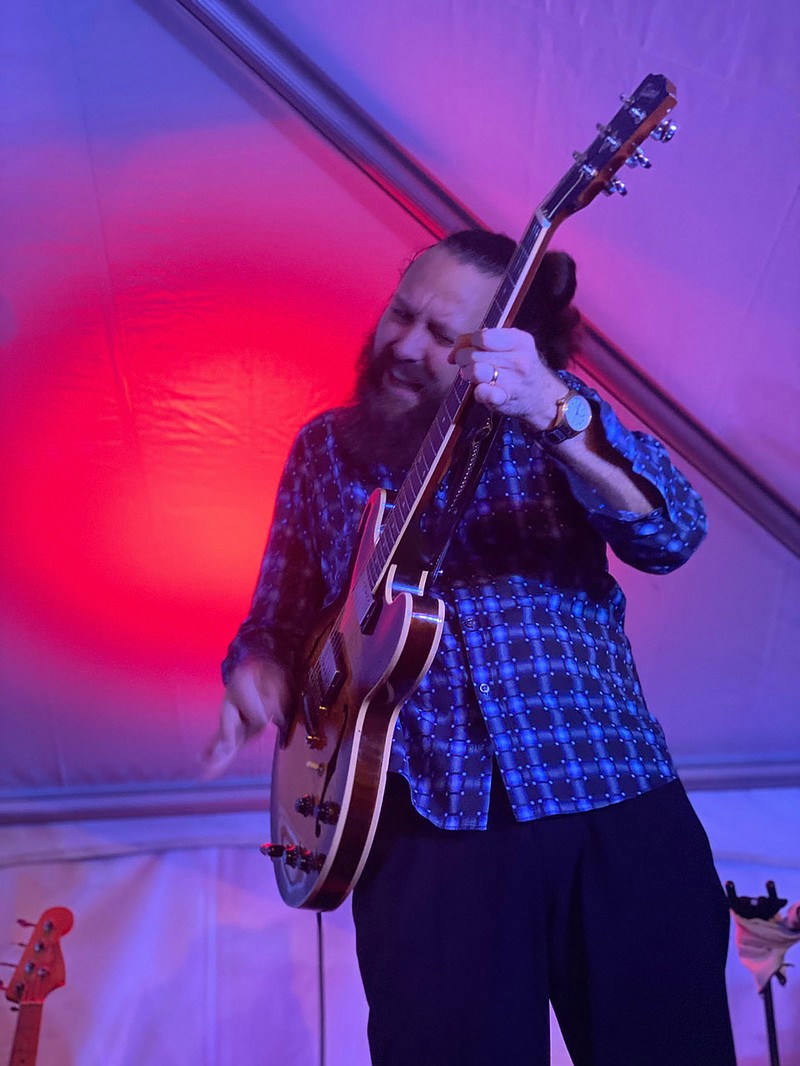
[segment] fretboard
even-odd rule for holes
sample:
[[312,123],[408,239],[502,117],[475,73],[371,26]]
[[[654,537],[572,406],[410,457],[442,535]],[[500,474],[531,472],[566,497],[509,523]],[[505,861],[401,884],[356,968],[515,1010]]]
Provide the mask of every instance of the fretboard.
[[[575,163],[540,204],[514,254],[483,319],[481,328],[511,326],[541,261],[551,235],[565,218],[584,207],[602,191],[609,193],[625,190],[621,183],[611,179],[625,162],[649,168],[650,162],[638,148],[648,135],[668,142],[676,129],[667,118],[676,101],[674,87],[663,75],[648,75],[607,124],[597,124],[597,135],[584,153],[574,153]],[[474,387],[457,375],[400,489],[355,590],[360,612],[367,611],[415,518],[438,490],[450,466],[457,440],[472,402]]]
[[13,1045],[9,1062],[9,1066],[35,1066],[40,1030],[43,1004],[39,1003],[30,1003],[20,1005]]
[[[394,503],[364,570],[364,580],[369,587],[363,589],[365,603],[374,595],[396,555],[409,526],[436,491],[447,471],[460,426],[471,406],[474,386],[458,374],[443,401],[406,477],[399,488]],[[482,321],[480,328],[493,328],[510,324],[517,312],[543,254],[549,235],[550,225],[541,208],[534,216],[515,252]]]

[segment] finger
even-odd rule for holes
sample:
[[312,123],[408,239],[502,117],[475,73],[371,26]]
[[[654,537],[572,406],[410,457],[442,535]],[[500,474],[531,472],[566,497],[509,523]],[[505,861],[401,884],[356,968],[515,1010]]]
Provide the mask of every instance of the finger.
[[523,331],[507,327],[496,327],[492,328],[485,328],[472,335],[480,340],[476,346],[488,352],[502,352],[515,350],[523,344],[528,344],[531,340],[530,335]]
[[488,384],[494,384],[497,380],[501,369],[492,363],[483,360],[467,364],[461,367],[460,372],[462,378],[467,381],[475,385]]
[[474,352],[479,352],[483,350],[483,338],[484,330],[479,330],[468,334],[464,334],[457,337],[453,347],[448,355],[448,361],[452,363],[458,363],[463,366],[465,362],[470,361]]
[[201,756],[201,776],[205,781],[218,777],[232,762],[238,751],[238,746],[233,746],[217,734],[209,744]]
[[202,756],[202,760],[206,777],[213,777],[218,775],[231,763],[247,737],[247,730],[236,706],[226,699],[223,704],[217,731]]
[[495,354],[479,349],[468,347],[462,347],[456,352],[452,361],[459,366],[465,379],[478,383],[490,381],[496,369],[503,365]]
[[485,383],[477,385],[474,391],[473,398],[478,402],[492,409],[498,409],[503,407],[511,398],[508,392],[496,382],[493,384],[489,383]]

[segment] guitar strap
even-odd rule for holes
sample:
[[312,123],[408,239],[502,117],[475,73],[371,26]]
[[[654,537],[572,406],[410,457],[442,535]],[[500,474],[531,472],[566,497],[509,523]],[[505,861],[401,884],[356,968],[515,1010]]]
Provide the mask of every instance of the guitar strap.
[[428,540],[439,545],[438,552],[430,560],[429,570],[430,574],[429,585],[433,584],[439,574],[455,531],[473,497],[492,447],[500,431],[502,420],[500,415],[476,408],[474,419],[478,424],[465,433],[459,446],[459,454],[451,467],[446,490],[447,497],[444,512],[433,525]]

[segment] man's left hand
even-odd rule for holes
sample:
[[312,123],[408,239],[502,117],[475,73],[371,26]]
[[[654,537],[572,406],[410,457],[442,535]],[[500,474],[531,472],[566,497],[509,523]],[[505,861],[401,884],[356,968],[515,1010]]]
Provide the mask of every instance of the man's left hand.
[[474,399],[492,409],[503,414],[521,417],[538,430],[546,429],[552,424],[557,412],[556,403],[565,394],[565,384],[541,359],[532,336],[524,331],[506,327],[482,329],[458,338],[449,356],[449,361],[459,366],[462,378],[475,384]]

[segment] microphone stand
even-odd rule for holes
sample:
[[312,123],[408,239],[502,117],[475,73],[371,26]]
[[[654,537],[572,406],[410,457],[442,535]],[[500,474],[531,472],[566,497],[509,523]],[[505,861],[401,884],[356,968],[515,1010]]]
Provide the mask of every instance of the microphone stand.
[[[725,886],[730,909],[742,918],[772,920],[786,904],[788,900],[778,898],[774,881],[766,881],[767,895],[756,898],[737,896],[733,881],[728,881]],[[764,1003],[770,1060],[770,1066],[780,1066],[778,1044],[772,990],[772,976],[760,991]],[[786,977],[780,970],[774,975],[782,986],[786,984]]]

